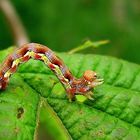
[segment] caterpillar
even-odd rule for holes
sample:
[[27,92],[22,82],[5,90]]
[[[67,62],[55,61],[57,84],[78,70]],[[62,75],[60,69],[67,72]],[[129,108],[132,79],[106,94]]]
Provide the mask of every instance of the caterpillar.
[[6,89],[7,85],[9,81],[10,76],[14,73],[15,73],[17,69],[20,64],[26,62],[32,58],[33,59],[42,61],[47,65],[50,70],[52,70],[64,87],[70,101],[74,100],[76,94],[80,94],[86,96],[87,98],[92,100],[92,94],[94,94],[90,91],[95,87],[103,83],[103,79],[100,79],[94,71],[90,70],[86,70],[81,78],[75,78],[67,67],[61,59],[57,56],[55,54],[52,50],[45,46],[37,43],[28,43],[15,50],[16,51],[12,54],[8,55],[6,59],[3,63],[0,69],[0,89],[2,90]]

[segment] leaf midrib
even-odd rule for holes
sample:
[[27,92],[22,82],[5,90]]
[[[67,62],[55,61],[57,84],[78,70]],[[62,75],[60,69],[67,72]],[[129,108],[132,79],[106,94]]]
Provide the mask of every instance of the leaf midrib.
[[[42,99],[41,98],[45,99],[46,101],[46,98],[42,96],[40,92],[36,91],[36,89],[27,82],[26,83],[26,79],[25,81],[21,75],[20,77],[20,73],[17,73],[24,83],[25,83],[33,90],[40,96],[38,104],[38,108],[37,106],[38,109],[36,111],[37,116],[36,114],[37,118],[36,116],[36,124],[34,136],[35,140],[37,136],[36,134],[38,133],[36,133],[38,126],[39,116],[38,112],[39,113],[41,107],[39,106],[42,101],[41,102]],[[57,120],[57,122],[61,121],[63,125],[64,126],[59,126],[63,129],[64,129],[64,132],[67,132],[67,130],[61,119],[59,117],[55,116],[55,117]],[[73,137],[71,136],[67,133],[65,133],[67,136],[68,137],[71,139]],[[53,90],[53,87],[56,86],[54,85],[58,83],[58,82],[54,84],[52,88]],[[55,112],[51,106],[48,104],[50,108],[52,108],[53,111]],[[48,96],[49,98],[50,93]],[[58,124],[60,125],[60,123]],[[51,94],[51,91],[50,92]]]

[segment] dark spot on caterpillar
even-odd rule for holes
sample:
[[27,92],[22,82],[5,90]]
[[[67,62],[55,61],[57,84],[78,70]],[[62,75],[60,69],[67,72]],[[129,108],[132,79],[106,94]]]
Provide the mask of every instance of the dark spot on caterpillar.
[[24,110],[22,107],[19,107],[17,110],[17,118],[19,119],[23,116]]
[[53,58],[52,63],[60,67],[62,64],[61,59],[55,58],[54,56],[54,60]]
[[72,78],[72,76],[70,72],[68,71],[66,72],[65,72],[64,76],[67,80],[68,79],[69,82]]
[[28,52],[28,46],[24,45],[24,47],[23,47],[18,50],[17,51],[16,55],[23,56]]

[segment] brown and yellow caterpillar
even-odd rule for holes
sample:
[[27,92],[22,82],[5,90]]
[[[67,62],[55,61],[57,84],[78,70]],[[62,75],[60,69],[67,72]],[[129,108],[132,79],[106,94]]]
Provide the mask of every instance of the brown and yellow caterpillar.
[[60,81],[64,87],[68,95],[68,97],[70,100],[74,99],[74,98],[76,94],[80,94],[85,96],[90,99],[94,99],[90,96],[93,94],[91,91],[94,87],[103,83],[103,79],[99,79],[97,76],[96,72],[89,70],[85,71],[82,77],[78,79],[74,77],[67,67],[60,58],[57,57],[52,50],[45,46],[40,44],[34,43],[28,43],[30,44],[26,44],[16,50],[13,54],[9,55],[3,63],[0,69],[0,89],[5,89],[8,83],[10,76],[16,71],[19,64],[26,62],[30,59],[33,58],[33,59],[42,61],[53,71]]

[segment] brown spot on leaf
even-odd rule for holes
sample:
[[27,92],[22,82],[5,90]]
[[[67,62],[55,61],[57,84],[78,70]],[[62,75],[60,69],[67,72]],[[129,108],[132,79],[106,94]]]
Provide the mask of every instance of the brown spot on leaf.
[[14,128],[15,133],[18,133],[19,132],[19,128],[15,127],[17,128]]
[[105,135],[105,130],[103,130],[102,128],[93,133],[94,136],[99,137],[104,137]]
[[24,110],[22,107],[19,107],[17,110],[17,118],[19,119],[23,116]]
[[83,112],[82,110],[81,110],[79,110],[79,114],[81,114],[82,116]]

